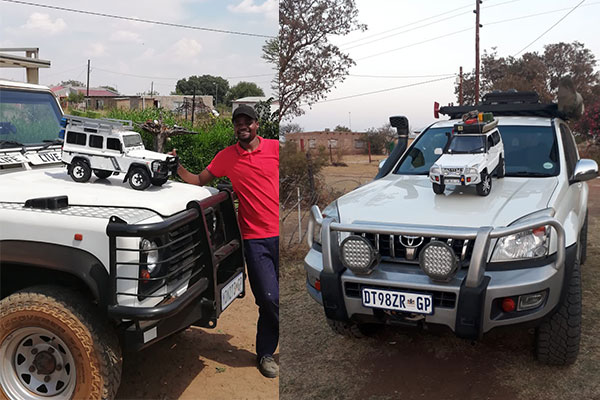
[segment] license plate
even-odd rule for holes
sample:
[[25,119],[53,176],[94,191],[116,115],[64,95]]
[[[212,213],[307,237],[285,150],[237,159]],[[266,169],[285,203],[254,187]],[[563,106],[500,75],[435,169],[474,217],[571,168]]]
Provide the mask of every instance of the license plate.
[[62,156],[60,151],[46,151],[48,152],[34,153],[27,153],[26,156],[30,162],[34,165],[38,165],[52,163],[57,163],[61,162]]
[[0,154],[0,165],[5,165],[20,164],[26,161],[25,157],[24,157],[19,153],[13,153],[11,154]]
[[221,311],[223,311],[232,303],[235,298],[243,292],[244,283],[243,274],[244,273],[240,273],[235,277],[221,289]]
[[364,306],[374,308],[379,308],[398,311],[426,314],[433,314],[433,300],[432,295],[388,290],[384,290],[371,288],[362,288],[362,302]]
[[451,184],[459,184],[460,182],[460,180],[455,178],[446,178],[445,180],[444,178],[444,183]]

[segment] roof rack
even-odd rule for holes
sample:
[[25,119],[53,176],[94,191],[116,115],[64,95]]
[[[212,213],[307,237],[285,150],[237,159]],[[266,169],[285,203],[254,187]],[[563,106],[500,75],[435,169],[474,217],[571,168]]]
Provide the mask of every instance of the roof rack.
[[480,104],[476,106],[472,105],[464,106],[448,106],[440,107],[439,112],[448,116],[452,119],[459,119],[464,114],[474,110],[478,110],[482,112],[493,112],[494,116],[532,116],[568,119],[564,113],[558,111],[558,105],[554,103],[548,104],[543,104],[539,102],[539,95],[535,92],[520,92],[512,90],[510,91],[496,91],[486,94]]
[[64,115],[63,119],[65,122],[65,128],[68,124],[69,129],[78,128],[86,132],[96,133],[101,132],[112,133],[113,130],[117,131],[121,131],[125,130],[128,131],[133,129],[132,121],[128,120],[110,119],[98,119],[68,115]]

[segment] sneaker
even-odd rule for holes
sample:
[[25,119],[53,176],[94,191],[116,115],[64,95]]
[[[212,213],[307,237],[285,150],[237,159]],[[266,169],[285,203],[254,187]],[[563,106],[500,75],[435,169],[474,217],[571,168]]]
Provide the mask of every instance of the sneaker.
[[279,374],[279,367],[271,355],[267,355],[260,358],[258,368],[262,375],[269,378],[276,378]]

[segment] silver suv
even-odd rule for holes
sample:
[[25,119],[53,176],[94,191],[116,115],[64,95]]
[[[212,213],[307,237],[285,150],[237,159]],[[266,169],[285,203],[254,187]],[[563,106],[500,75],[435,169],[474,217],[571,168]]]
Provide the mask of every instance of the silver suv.
[[446,146],[451,130],[460,116],[476,107],[443,107],[440,111],[450,116],[450,120],[435,122],[422,132],[407,150],[388,160],[382,177],[341,197],[321,211],[314,205],[308,234],[310,249],[304,260],[308,292],[323,308],[329,323],[336,332],[358,336],[371,324],[427,325],[434,324],[447,326],[459,336],[474,339],[499,326],[527,323],[537,326],[535,345],[537,358],[547,364],[570,364],[577,358],[581,331],[581,295],[580,266],[586,259],[588,179],[597,176],[598,167],[594,161],[579,158],[574,139],[556,104],[540,104],[536,96],[521,98],[515,93],[489,95],[477,109],[495,114],[504,145],[505,178],[497,181],[494,191],[485,197],[473,196],[458,185],[438,195],[432,192],[428,173],[439,157],[434,149]]

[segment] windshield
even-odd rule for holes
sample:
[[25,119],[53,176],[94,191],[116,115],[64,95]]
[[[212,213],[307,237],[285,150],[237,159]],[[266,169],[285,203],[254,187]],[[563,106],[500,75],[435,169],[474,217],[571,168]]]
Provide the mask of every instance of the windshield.
[[35,93],[37,92],[6,89],[1,89],[0,96],[0,148],[20,147],[22,145],[42,144],[43,142],[58,139],[60,128],[59,122],[62,117],[61,111],[53,95],[47,92]]
[[[506,176],[515,176],[536,177],[555,176],[559,174],[560,170],[558,151],[556,136],[552,127],[548,126],[498,126],[503,141]],[[431,167],[440,156],[434,153],[435,148],[445,148],[452,127],[446,128],[430,128],[421,134],[401,159],[394,171],[395,174],[418,175],[427,175]]]
[[464,154],[483,153],[485,150],[485,136],[481,135],[475,136],[471,136],[455,135],[451,140],[449,147],[448,145],[447,154]]
[[124,146],[126,147],[130,147],[143,146],[143,143],[140,135],[138,134],[132,134],[128,135],[124,135],[123,138]]

